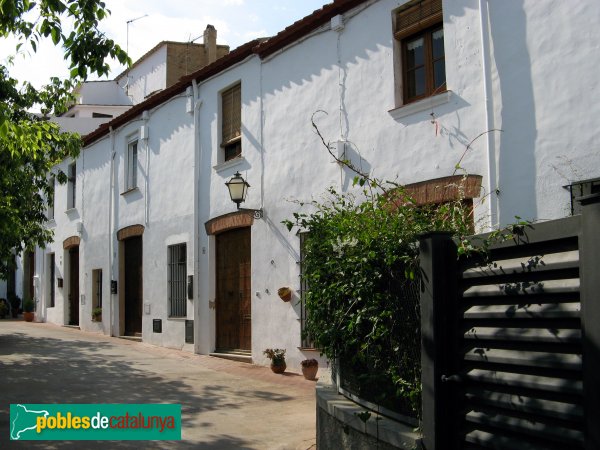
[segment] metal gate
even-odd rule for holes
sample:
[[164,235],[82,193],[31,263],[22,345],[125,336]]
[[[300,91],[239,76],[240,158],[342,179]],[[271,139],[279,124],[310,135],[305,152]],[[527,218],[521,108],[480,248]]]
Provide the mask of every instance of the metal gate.
[[436,233],[424,236],[421,241],[421,260],[424,282],[422,296],[423,442],[426,449],[600,449],[600,382],[600,240],[597,235],[600,224],[600,205],[595,198],[585,202],[582,215],[515,230],[514,239],[491,246],[486,258],[473,256],[457,259],[456,245],[448,234]]

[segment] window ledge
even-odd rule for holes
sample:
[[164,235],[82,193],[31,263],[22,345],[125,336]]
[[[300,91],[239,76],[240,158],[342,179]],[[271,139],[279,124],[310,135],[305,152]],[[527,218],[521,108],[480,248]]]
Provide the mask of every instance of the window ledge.
[[70,214],[76,212],[77,212],[77,208],[75,207],[71,207],[73,208],[69,208],[66,210],[65,211],[66,214]]
[[445,92],[410,103],[388,111],[392,118],[397,120],[411,115],[417,113],[429,110],[435,107],[448,103],[452,95],[452,91],[448,90]]
[[137,186],[129,189],[128,189],[120,194],[121,195],[123,196],[133,192],[139,192],[139,188]]
[[225,162],[220,163],[212,167],[218,173],[236,166],[245,162],[246,162],[246,159],[242,156],[240,156]]
[[50,219],[49,218],[46,222],[46,226],[49,227],[56,227],[56,222],[54,218]]
[[187,320],[187,317],[167,317],[167,320],[170,321],[183,321]]

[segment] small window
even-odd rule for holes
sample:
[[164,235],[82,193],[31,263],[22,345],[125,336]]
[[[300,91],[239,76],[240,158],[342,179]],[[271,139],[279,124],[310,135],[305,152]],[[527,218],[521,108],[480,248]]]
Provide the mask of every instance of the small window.
[[48,179],[47,198],[47,220],[54,220],[54,197],[55,185],[55,181],[53,175]]
[[102,269],[96,269],[92,271],[92,298],[93,308],[102,308]]
[[446,78],[442,5],[442,0],[422,0],[411,2],[396,13],[395,36],[400,45],[401,53],[401,74],[400,78],[402,83],[402,103],[406,104],[442,92],[446,90]]
[[94,112],[92,114],[92,118],[111,118],[114,116],[110,114],[109,114]]
[[169,317],[186,317],[187,313],[187,302],[186,298],[187,294],[186,283],[187,264],[186,251],[186,244],[179,244],[168,246],[168,271],[167,275],[168,291],[168,313]]
[[221,94],[222,106],[222,139],[221,146],[224,152],[224,162],[238,157],[242,155],[241,140],[241,84],[238,84],[228,89]]
[[49,274],[49,278],[48,282],[49,286],[48,307],[55,307],[55,296],[56,298],[55,291],[56,288],[55,283],[56,283],[55,278],[55,254],[51,252],[48,256]]
[[68,176],[67,191],[68,192],[67,207],[68,209],[72,209],[76,207],[76,163],[73,163],[68,166],[68,171],[67,178]]
[[137,176],[138,154],[138,140],[133,141],[129,142],[126,156],[125,171],[125,190],[127,191],[133,189],[137,187]]

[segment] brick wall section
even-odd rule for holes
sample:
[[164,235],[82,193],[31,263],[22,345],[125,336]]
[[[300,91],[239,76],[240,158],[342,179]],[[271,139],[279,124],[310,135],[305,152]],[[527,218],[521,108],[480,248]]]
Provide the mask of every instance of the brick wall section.
[[144,226],[142,225],[133,225],[123,228],[117,232],[117,237],[119,241],[126,239],[131,237],[140,236],[143,234],[144,230]]
[[210,220],[204,224],[208,235],[215,235],[232,229],[252,226],[254,219],[253,215],[247,212],[237,212],[237,211]]
[[404,186],[406,193],[414,199],[417,205],[434,204],[442,203],[460,199],[472,199],[480,196],[482,177],[478,175],[456,175],[410,184]]
[[71,236],[63,241],[63,249],[65,249],[66,250],[80,245],[80,237],[78,236]]
[[[208,55],[203,44],[176,43],[170,42],[167,45],[167,72],[166,89],[178,82],[181,77],[188,75],[200,69],[208,64]],[[229,47],[224,45],[217,45],[217,59],[229,53]]]

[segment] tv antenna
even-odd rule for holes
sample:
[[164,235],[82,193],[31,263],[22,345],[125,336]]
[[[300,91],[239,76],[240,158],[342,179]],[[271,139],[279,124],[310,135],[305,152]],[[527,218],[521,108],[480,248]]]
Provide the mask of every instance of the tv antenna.
[[[129,26],[131,23],[146,17],[149,15],[147,13],[143,15],[133,19],[128,20],[126,23],[127,27],[126,38],[126,51],[129,56]],[[128,95],[129,81],[129,66],[127,67],[126,80],[126,95]]]

